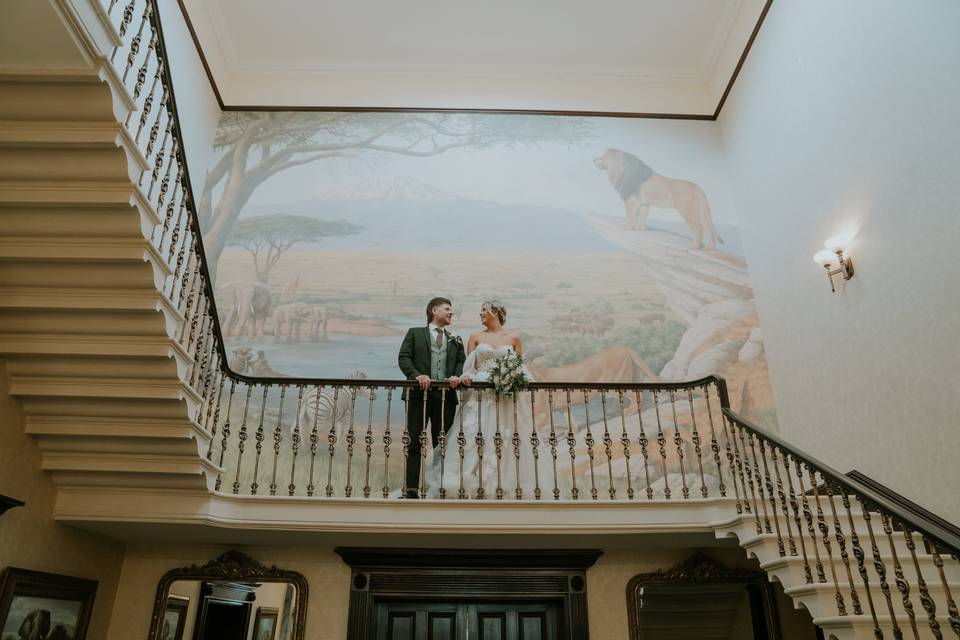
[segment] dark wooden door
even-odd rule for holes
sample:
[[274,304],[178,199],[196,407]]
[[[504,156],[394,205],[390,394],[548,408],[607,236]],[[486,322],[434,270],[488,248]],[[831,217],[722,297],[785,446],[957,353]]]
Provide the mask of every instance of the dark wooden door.
[[440,603],[383,601],[376,605],[375,619],[377,627],[374,637],[378,640],[556,640],[560,638],[559,603],[547,601],[543,602],[502,603],[498,602],[482,603],[444,602]]

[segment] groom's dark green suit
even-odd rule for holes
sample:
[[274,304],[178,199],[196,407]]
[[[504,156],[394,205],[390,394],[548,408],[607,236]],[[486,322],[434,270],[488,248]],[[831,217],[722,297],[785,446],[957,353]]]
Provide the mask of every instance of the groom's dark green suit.
[[[457,394],[446,385],[434,384],[426,394],[426,402],[424,402],[424,392],[418,388],[403,394],[407,402],[407,424],[410,441],[406,470],[405,488],[408,495],[417,491],[421,466],[421,451],[420,434],[429,420],[431,438],[434,448],[438,445],[441,428],[445,431],[453,424],[457,403]],[[410,328],[405,335],[398,354],[398,365],[406,378],[412,380],[421,375],[431,376],[432,345],[431,331],[429,326]],[[446,377],[461,376],[466,358],[462,341],[457,337],[445,332],[446,358],[444,364]]]

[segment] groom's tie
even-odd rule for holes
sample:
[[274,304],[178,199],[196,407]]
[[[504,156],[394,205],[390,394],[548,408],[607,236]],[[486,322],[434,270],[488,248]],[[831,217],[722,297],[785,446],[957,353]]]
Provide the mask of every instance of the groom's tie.
[[436,341],[436,345],[438,348],[442,347],[443,343],[443,333],[444,333],[443,329],[438,328],[437,331]]

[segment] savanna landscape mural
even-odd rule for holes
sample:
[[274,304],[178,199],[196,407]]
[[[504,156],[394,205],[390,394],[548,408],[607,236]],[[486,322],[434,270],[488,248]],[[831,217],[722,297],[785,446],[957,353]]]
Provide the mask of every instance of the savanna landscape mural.
[[[456,317],[452,330],[464,336],[480,328],[477,316],[482,301],[495,297],[508,308],[507,327],[520,334],[530,369],[539,381],[628,382],[695,379],[713,373],[727,378],[733,409],[765,426],[776,429],[776,415],[748,270],[742,251],[735,205],[722,168],[715,131],[695,122],[529,115],[425,113],[282,113],[232,112],[224,114],[199,208],[205,249],[215,278],[215,294],[232,370],[253,376],[402,378],[395,357],[406,328],[424,324],[424,304],[434,294],[453,298]],[[372,416],[381,421],[386,411],[382,396]]]

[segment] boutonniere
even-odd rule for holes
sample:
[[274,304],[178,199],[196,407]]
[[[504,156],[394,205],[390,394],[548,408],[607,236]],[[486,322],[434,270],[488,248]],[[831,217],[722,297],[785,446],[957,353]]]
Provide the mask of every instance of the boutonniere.
[[455,343],[453,344],[457,344],[462,345],[462,339],[459,335],[450,333],[447,334],[449,341]]

